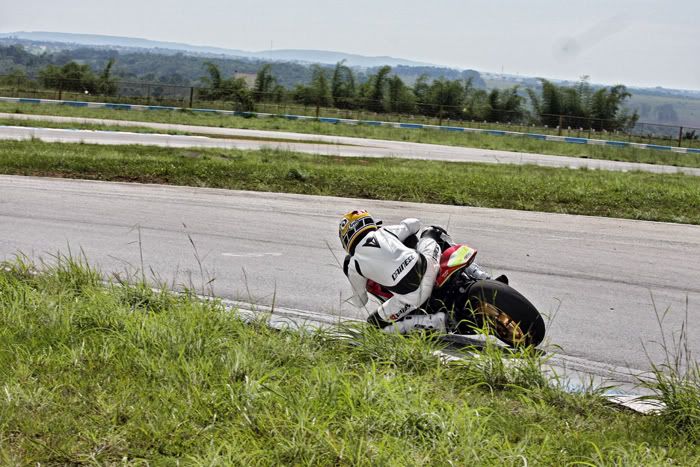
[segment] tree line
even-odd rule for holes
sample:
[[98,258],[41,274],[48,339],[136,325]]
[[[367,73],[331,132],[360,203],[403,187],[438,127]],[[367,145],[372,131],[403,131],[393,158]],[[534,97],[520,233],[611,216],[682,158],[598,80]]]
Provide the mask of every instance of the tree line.
[[331,69],[317,65],[312,66],[311,80],[305,84],[297,84],[290,89],[281,86],[272,73],[270,65],[264,65],[258,72],[253,86],[249,88],[242,78],[222,79],[218,67],[211,63],[206,64],[209,75],[204,79],[208,87],[199,93],[203,99],[232,101],[242,107],[252,108],[255,102],[292,102],[312,107],[354,110],[365,110],[378,113],[391,113],[421,115],[443,119],[473,119],[491,121],[521,121],[525,114],[524,97],[518,93],[517,86],[506,91],[495,89],[488,92],[473,85],[473,78],[449,80],[443,77],[431,80],[427,75],[421,75],[412,86],[407,85],[389,66],[382,67],[360,82],[351,68],[342,61]]
[[[342,60],[333,67],[314,65],[309,68],[309,78],[304,82],[285,86],[275,72],[279,64],[263,64],[258,67],[254,82],[249,85],[245,78],[234,72],[227,77],[217,61],[203,61],[199,79],[203,86],[197,89],[197,99],[207,101],[223,101],[240,110],[254,110],[259,103],[295,103],[319,109],[332,108],[398,114],[419,115],[441,119],[468,120],[495,122],[531,123],[550,126],[592,127],[597,130],[616,130],[633,126],[638,114],[625,112],[622,105],[631,95],[624,85],[593,88],[585,77],[575,86],[562,86],[540,78],[538,89],[514,87],[503,89],[482,89],[483,81],[475,84],[474,77],[463,79],[432,78],[423,73],[409,84],[388,66],[381,67],[372,72],[359,74]],[[96,73],[90,65],[70,61],[62,65],[49,64],[38,70],[38,83],[45,88],[110,96],[129,93],[113,75],[114,57],[111,57]],[[16,69],[10,74],[0,78],[0,83],[36,85],[21,69]],[[37,61],[35,57],[15,47],[10,52],[18,56],[16,60]]]
[[243,78],[223,78],[216,64],[206,63],[208,74],[204,79],[207,87],[199,92],[202,99],[232,101],[238,108],[253,109],[256,103],[265,102],[279,103],[292,102],[318,108],[332,108],[386,113],[420,115],[442,119],[521,123],[526,122],[554,127],[562,125],[612,131],[633,126],[639,117],[635,112],[630,114],[623,109],[623,104],[631,95],[624,85],[593,88],[585,77],[574,87],[562,86],[540,78],[540,90],[525,89],[515,86],[505,89],[485,90],[474,86],[472,78],[451,80],[443,77],[434,80],[423,74],[410,86],[388,66],[382,67],[362,81],[358,80],[353,70],[342,61],[331,69],[317,65],[312,66],[312,75],[309,83],[296,85],[290,89],[280,85],[267,64],[259,68],[253,85],[249,86]]

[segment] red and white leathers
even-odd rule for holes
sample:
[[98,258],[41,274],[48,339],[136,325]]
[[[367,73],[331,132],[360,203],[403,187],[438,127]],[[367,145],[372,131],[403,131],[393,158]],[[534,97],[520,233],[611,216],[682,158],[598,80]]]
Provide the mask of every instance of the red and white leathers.
[[445,317],[443,312],[433,315],[413,315],[403,319],[411,312],[425,303],[430,296],[439,270],[440,247],[434,239],[426,237],[420,238],[415,250],[406,246],[402,243],[408,237],[419,232],[421,228],[420,220],[413,218],[407,218],[397,225],[385,226],[370,232],[358,240],[345,260],[344,269],[354,292],[349,301],[360,308],[368,302],[367,285],[368,278],[393,292],[393,296],[379,306],[376,313],[381,320],[395,325],[384,328],[388,331],[404,333],[416,328],[445,330]]

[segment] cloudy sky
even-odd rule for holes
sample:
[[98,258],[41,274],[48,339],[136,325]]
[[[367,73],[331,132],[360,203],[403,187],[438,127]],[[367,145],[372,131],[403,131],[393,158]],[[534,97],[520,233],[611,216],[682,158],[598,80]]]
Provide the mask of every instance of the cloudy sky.
[[256,51],[260,50],[297,48],[330,50],[367,55],[385,55],[483,71],[567,79],[589,74],[593,82],[695,89],[700,89],[700,0],[432,0],[362,0],[344,1],[322,0],[186,0],[127,0],[105,3],[93,0],[24,0],[4,3],[0,8],[0,32],[25,31],[47,31],[118,35]]

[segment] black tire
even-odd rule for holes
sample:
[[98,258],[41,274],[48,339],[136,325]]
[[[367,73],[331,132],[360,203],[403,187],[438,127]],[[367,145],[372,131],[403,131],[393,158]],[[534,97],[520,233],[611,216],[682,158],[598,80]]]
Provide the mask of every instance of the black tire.
[[[545,324],[540,314],[530,301],[517,291],[508,285],[494,280],[483,280],[477,282],[470,288],[464,310],[468,317],[467,321],[475,322],[479,325],[487,325],[500,340],[512,347],[535,347],[541,343],[545,335]],[[493,317],[493,313],[498,313],[499,319]]]

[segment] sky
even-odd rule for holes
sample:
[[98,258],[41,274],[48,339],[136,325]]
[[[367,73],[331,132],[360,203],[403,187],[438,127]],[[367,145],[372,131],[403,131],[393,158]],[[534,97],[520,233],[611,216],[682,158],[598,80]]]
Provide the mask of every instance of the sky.
[[460,68],[469,68],[481,71],[573,80],[587,74],[593,83],[675,88],[700,90],[700,0],[431,0],[361,0],[345,1],[323,0],[167,0],[123,0],[103,3],[98,0],[6,0],[0,7],[0,32],[25,31],[47,31],[115,35],[255,51],[274,49],[320,49],[374,56],[386,55]]

